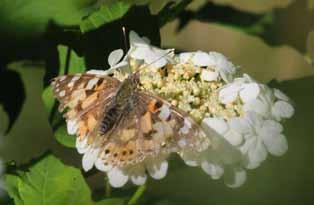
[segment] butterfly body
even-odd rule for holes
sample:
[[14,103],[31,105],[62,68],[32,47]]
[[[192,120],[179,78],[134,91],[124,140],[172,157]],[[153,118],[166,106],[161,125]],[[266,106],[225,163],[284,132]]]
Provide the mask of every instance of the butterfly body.
[[100,129],[101,133],[99,134],[104,135],[108,132],[113,129],[116,122],[120,121],[124,114],[125,115],[131,112],[132,108],[134,108],[137,100],[138,100],[137,95],[135,95],[136,91],[137,91],[138,81],[133,79],[137,76],[133,75],[130,75],[129,77],[122,82],[116,92],[116,94],[112,100],[109,106],[108,105],[109,109],[106,110],[103,115],[103,118]]
[[[68,111],[64,115],[66,119],[69,133],[78,135],[78,143],[84,143],[84,149],[78,151],[84,153],[83,162],[87,151],[97,152],[97,158],[103,166],[120,167],[131,166],[144,160],[149,157],[156,157],[174,152],[179,152],[183,149],[192,149],[201,151],[207,147],[210,143],[203,131],[187,114],[173,106],[165,100],[149,92],[139,89],[140,83],[140,74],[137,72],[129,75],[125,80],[120,81],[115,78],[103,75],[83,74],[62,76],[55,78],[52,84],[53,88],[54,94],[59,101],[61,110],[67,107]],[[88,166],[87,170],[92,167]]]

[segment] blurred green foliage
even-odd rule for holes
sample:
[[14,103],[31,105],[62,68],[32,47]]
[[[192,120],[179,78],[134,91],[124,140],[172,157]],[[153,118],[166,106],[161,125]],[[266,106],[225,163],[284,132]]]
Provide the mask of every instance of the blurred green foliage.
[[[80,167],[80,156],[74,150],[75,139],[67,134],[64,120],[57,110],[58,105],[53,96],[49,84],[51,79],[59,75],[78,73],[94,68],[99,69],[107,69],[106,57],[111,50],[123,47],[122,26],[148,36],[156,46],[160,43],[159,29],[175,20],[179,22],[176,28],[176,39],[194,21],[203,22],[205,26],[220,25],[225,31],[245,33],[248,39],[253,35],[264,44],[280,46],[284,44],[290,45],[299,50],[298,56],[314,59],[313,41],[314,17],[313,10],[314,0],[269,0],[265,1],[251,0],[214,0],[210,2],[203,0],[192,1],[188,0],[124,0],[120,1],[108,0],[22,0],[18,1],[2,0],[0,4],[0,36],[1,42],[0,65],[0,130],[1,138],[0,155],[9,164],[5,179],[9,197],[4,197],[3,204],[77,204],[118,205],[125,204],[136,188],[134,186],[112,191],[112,198],[106,198],[104,177],[91,172],[83,175],[79,169],[72,166]],[[313,151],[312,147],[314,132],[312,122],[314,97],[309,93],[314,87],[313,76],[295,80],[297,70],[307,70],[304,75],[314,74],[312,65],[302,66],[296,63],[294,71],[273,72],[278,64],[274,63],[272,68],[255,71],[252,67],[251,72],[261,73],[260,79],[267,75],[277,79],[279,75],[286,76],[289,72],[289,81],[281,82],[272,81],[271,85],[282,89],[295,101],[297,113],[295,118],[287,123],[287,133],[290,147],[288,154],[281,159],[271,159],[258,170],[250,172],[249,181],[245,186],[235,190],[226,188],[221,181],[205,180],[207,176],[199,170],[186,167],[175,159],[170,162],[172,166],[167,177],[159,182],[149,181],[147,193],[137,203],[161,205],[184,204],[311,204],[314,180],[312,173],[314,169]],[[278,33],[276,29],[282,26],[282,22],[290,26],[302,23],[295,20],[301,13],[306,20],[304,29],[298,31],[309,38],[292,41],[285,37],[298,29]],[[252,44],[242,45],[242,41],[231,49],[244,59],[248,58],[241,53]],[[181,49],[192,49],[187,43],[197,43],[184,38],[186,45],[179,44],[173,45]],[[257,51],[255,55],[260,59],[267,58]],[[44,154],[49,148],[56,156]],[[283,21],[285,15],[292,14],[291,19]],[[172,36],[167,34],[168,42],[172,42]],[[18,162],[13,166],[9,165],[11,160]],[[226,36],[219,36],[225,42]],[[209,31],[208,38],[212,37]],[[308,10],[299,9],[304,7]]]

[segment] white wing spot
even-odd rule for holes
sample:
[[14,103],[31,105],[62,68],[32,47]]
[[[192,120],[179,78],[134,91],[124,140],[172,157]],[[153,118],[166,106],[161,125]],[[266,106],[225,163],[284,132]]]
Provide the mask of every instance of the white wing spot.
[[58,79],[61,81],[65,80],[66,78],[66,76],[62,76]]
[[59,92],[59,96],[62,97],[66,96],[65,95],[65,90],[61,90],[63,91]]
[[68,85],[69,89],[70,88],[74,86],[74,82],[71,81]]
[[188,134],[189,130],[192,126],[190,119],[186,118],[184,118],[184,125],[179,131],[179,132],[184,134]]
[[163,104],[163,106],[159,109],[161,110],[159,114],[159,118],[166,121],[169,117],[171,113],[171,110],[170,110],[168,105]]
[[71,80],[71,82],[74,82],[80,79],[81,77],[81,75],[75,75]]
[[100,78],[94,78],[90,80],[89,79],[87,86],[86,84],[86,89],[92,89],[97,83],[99,79]]

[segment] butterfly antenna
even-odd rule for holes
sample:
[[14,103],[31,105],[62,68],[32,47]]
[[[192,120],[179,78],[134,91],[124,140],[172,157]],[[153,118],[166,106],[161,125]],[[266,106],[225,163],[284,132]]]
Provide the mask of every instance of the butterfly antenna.
[[[129,47],[127,41],[127,39],[126,30],[124,26],[122,26],[123,39],[124,41],[125,53],[127,54]],[[128,63],[129,67],[128,65],[129,71],[129,73],[132,73],[132,71],[130,63],[130,58],[127,58]]]
[[127,41],[126,30],[124,26],[122,26],[123,37],[124,41],[125,52],[126,54],[129,48],[128,47]]
[[161,59],[169,55],[169,54],[173,54],[174,53],[174,49],[170,49],[167,51],[168,52],[163,55],[159,57],[150,63],[144,66],[144,68],[145,68],[155,63]]

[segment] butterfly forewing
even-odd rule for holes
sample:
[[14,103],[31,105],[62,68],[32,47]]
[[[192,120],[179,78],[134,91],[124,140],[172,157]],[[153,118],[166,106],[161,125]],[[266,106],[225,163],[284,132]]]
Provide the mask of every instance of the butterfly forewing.
[[89,74],[78,74],[74,75],[66,75],[55,78],[52,83],[54,96],[60,101],[59,110],[61,111],[67,108],[67,112],[63,115],[66,118],[68,130],[70,134],[77,134],[81,139],[86,136],[90,136],[89,143],[91,143],[94,137],[89,134],[94,133],[94,132],[102,118],[103,113],[106,107],[109,103],[120,85],[120,81],[112,77]]

